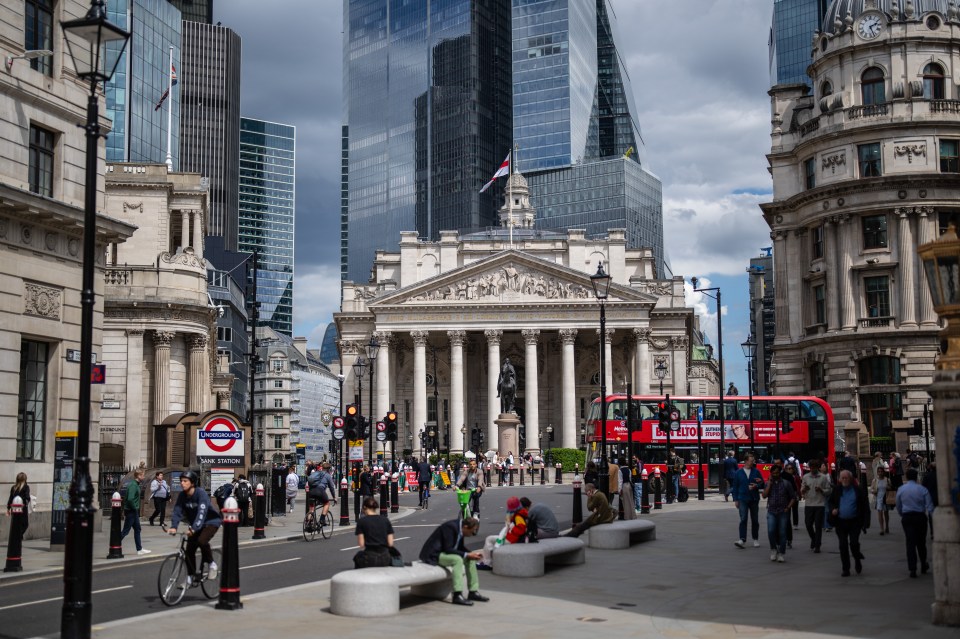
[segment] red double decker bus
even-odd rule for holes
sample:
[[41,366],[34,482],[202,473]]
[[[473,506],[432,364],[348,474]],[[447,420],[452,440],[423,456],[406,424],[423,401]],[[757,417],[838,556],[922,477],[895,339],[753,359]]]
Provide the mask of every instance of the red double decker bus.
[[[741,453],[751,449],[756,451],[760,470],[766,476],[774,459],[792,454],[803,464],[815,457],[834,461],[836,448],[834,418],[830,406],[821,398],[802,396],[756,396],[752,398],[752,412],[750,398],[726,395],[723,399],[724,448],[735,452],[742,463]],[[680,429],[670,433],[670,444],[686,462],[685,485],[696,486],[698,473],[706,473],[707,485],[719,485],[721,463],[724,456],[720,451],[721,431],[719,397],[670,397],[669,405],[679,413]],[[665,400],[662,396],[636,396],[632,398],[635,414],[633,434],[634,450],[650,473],[657,465],[664,473],[667,456],[667,433],[659,428],[659,403]],[[605,426],[610,458],[629,459],[628,414],[627,395],[607,396]],[[601,403],[598,397],[591,405],[587,430],[587,459],[597,459],[602,436],[600,415]],[[698,422],[698,412],[703,419]]]

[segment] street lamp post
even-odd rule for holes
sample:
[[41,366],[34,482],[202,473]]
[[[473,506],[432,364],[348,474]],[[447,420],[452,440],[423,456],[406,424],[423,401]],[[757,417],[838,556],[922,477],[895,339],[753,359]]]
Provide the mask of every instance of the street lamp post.
[[606,348],[605,317],[605,303],[608,297],[611,279],[610,275],[604,272],[602,260],[595,274],[591,276],[591,283],[593,287],[595,296],[600,306],[600,384],[601,406],[601,451],[599,475],[598,480],[600,484],[599,489],[610,498],[609,491],[609,468],[607,456],[606,415],[606,371],[605,352]]
[[466,457],[465,453],[467,449],[466,443],[466,439],[467,427],[463,423],[460,430],[462,436],[461,438],[462,442],[462,446],[463,450],[461,450],[461,453],[465,459]]
[[[362,382],[365,369],[366,363],[362,357],[358,357],[353,366],[355,378],[358,385],[356,397],[357,413],[361,420],[360,429],[360,435],[362,438],[364,426],[363,424],[362,395]],[[360,465],[359,463],[355,465],[359,471]],[[358,472],[353,475],[358,477]],[[349,464],[349,454],[348,456],[348,466]]]
[[551,459],[550,460],[551,455],[552,445],[553,429],[551,424],[546,428],[548,449],[545,458],[545,463],[550,463]]
[[[342,361],[340,367],[341,372],[337,375],[339,392],[338,393],[339,411],[338,416],[342,418],[343,414],[343,387],[345,379],[343,372]],[[336,448],[336,462],[338,471],[342,476],[343,472],[343,462],[342,458],[343,446],[343,440],[338,438]],[[337,481],[339,481],[339,477],[336,477]]]
[[369,366],[369,376],[370,420],[371,426],[369,436],[369,458],[372,465],[374,460],[374,428],[375,420],[380,419],[373,415],[374,408],[373,393],[374,389],[373,380],[375,364],[379,351],[380,345],[375,336],[371,336],[370,340],[366,346],[367,359]]
[[667,367],[664,361],[662,359],[657,362],[657,364],[654,369],[655,375],[659,381],[659,395],[663,397],[663,381],[668,371]]
[[[718,358],[719,380],[719,410],[720,448],[718,452],[718,458],[722,460],[725,456],[725,420],[724,391],[724,370],[723,353],[722,322],[721,287],[698,288],[698,277],[692,277],[691,281],[694,292],[701,292],[716,301],[718,332]],[[721,474],[719,481],[721,490],[723,490],[724,479]],[[709,295],[710,291],[716,292],[715,296]]]
[[[64,566],[64,592],[61,617],[61,636],[67,638],[86,638],[91,636],[93,531],[95,507],[93,482],[90,472],[89,452],[95,284],[97,215],[96,209],[98,148],[100,137],[98,83],[111,80],[131,34],[109,22],[103,0],[92,0],[87,14],[82,18],[61,23],[68,51],[79,79],[89,85],[85,130],[86,152],[81,297],[81,354],[79,374],[76,460],[70,490],[70,506],[67,516],[67,538]],[[117,47],[107,47],[110,42],[120,43]]]
[[755,454],[754,416],[753,411],[753,368],[757,345],[753,340],[751,335],[746,341],[741,344],[745,358],[747,359],[748,382],[748,394],[749,398],[748,407],[748,412],[750,428],[750,443],[751,453]]

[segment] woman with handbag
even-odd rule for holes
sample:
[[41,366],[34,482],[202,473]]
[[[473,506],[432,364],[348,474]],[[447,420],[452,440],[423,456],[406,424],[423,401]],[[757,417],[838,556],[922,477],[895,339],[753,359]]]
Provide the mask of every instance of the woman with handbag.
[[355,531],[360,549],[354,556],[355,568],[378,567],[388,567],[392,565],[394,538],[394,530],[391,523],[387,517],[379,514],[379,503],[372,497],[366,497],[362,503],[363,517],[358,521]]
[[878,467],[876,471],[876,475],[872,482],[870,490],[871,494],[875,496],[875,507],[877,511],[878,521],[880,528],[880,535],[889,534],[889,511],[892,505],[895,505],[896,491],[892,489],[890,479],[887,475],[884,467]]
[[30,510],[31,502],[30,488],[27,482],[27,475],[23,472],[19,472],[16,476],[15,484],[11,487],[7,505],[7,515],[10,516],[14,498],[19,496],[22,500],[23,507],[22,526],[20,531],[21,541],[29,525],[28,520]]

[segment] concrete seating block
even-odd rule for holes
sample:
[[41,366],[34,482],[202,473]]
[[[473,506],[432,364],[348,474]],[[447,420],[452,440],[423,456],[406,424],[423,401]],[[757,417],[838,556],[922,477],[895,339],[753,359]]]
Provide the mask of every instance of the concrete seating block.
[[450,593],[452,585],[449,573],[444,568],[415,561],[411,566],[402,567],[368,568],[339,572],[331,580],[330,610],[333,614],[352,617],[382,617],[397,614],[399,610],[400,589],[410,586],[412,595],[441,599]]
[[591,527],[586,533],[588,546],[595,549],[624,549],[629,548],[631,544],[655,540],[656,536],[656,528],[654,522],[644,519],[616,521],[609,524],[604,524]]
[[493,550],[493,572],[498,575],[513,577],[537,577],[545,575],[545,564],[556,565],[573,565],[585,563],[585,546],[584,540],[574,538],[557,538],[542,540],[536,543],[508,544]]

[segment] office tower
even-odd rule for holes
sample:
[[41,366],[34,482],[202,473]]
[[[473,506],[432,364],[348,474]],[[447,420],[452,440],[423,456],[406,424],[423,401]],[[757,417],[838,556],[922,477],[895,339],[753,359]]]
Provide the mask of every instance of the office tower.
[[519,146],[518,165],[528,180],[532,205],[537,211],[537,229],[584,228],[589,236],[605,235],[610,228],[625,228],[628,247],[652,247],[658,276],[665,277],[662,220],[662,191],[660,181],[647,167],[644,144],[636,115],[630,78],[617,49],[617,17],[609,0],[531,0],[514,6],[513,25],[514,138]]
[[181,27],[180,11],[165,0],[107,0],[108,18],[114,23],[131,32],[131,37],[113,78],[105,84],[106,114],[113,122],[113,127],[106,140],[107,162],[132,162],[165,163],[167,151],[168,109],[172,109],[172,130],[170,138],[170,150],[174,171],[179,165],[180,92],[176,86],[170,95],[163,97],[169,86],[170,62],[170,47],[173,47],[173,66],[180,69]]
[[207,263],[207,291],[213,305],[217,308],[216,345],[217,358],[214,374],[215,384],[229,388],[229,398],[225,403],[229,409],[241,416],[249,416],[249,375],[251,369],[248,326],[249,316],[246,302],[248,273],[249,255],[225,250],[222,237],[206,237],[204,244],[204,253]]
[[798,83],[810,84],[806,71],[811,61],[812,39],[815,32],[819,30],[821,21],[826,11],[827,0],[773,0],[773,15],[768,43],[769,51],[770,85]]
[[746,364],[752,369],[753,395],[769,395],[770,364],[772,359],[775,333],[774,269],[774,258],[771,247],[761,248],[761,255],[750,258],[748,269],[750,309],[750,338],[756,345],[755,356]]
[[347,203],[340,271],[344,279],[367,282],[376,249],[396,250],[401,232],[416,229],[421,236],[438,239],[440,230],[478,228],[495,224],[502,197],[502,186],[478,193],[511,148],[511,0],[449,0],[393,6],[381,0],[344,0],[344,170],[342,176]]
[[183,20],[188,21],[212,24],[213,14],[213,0],[168,0],[170,4],[174,5],[181,11]]
[[257,300],[260,304],[259,323],[287,336],[292,336],[293,273],[294,269],[295,159],[295,127],[251,118],[241,118],[240,147],[239,249],[243,254],[259,250]]
[[181,106],[180,167],[182,172],[196,172],[209,179],[209,211],[208,235],[224,237],[224,248],[233,251],[237,249],[238,229],[241,40],[237,34],[225,27],[184,21],[182,25],[182,42]]

